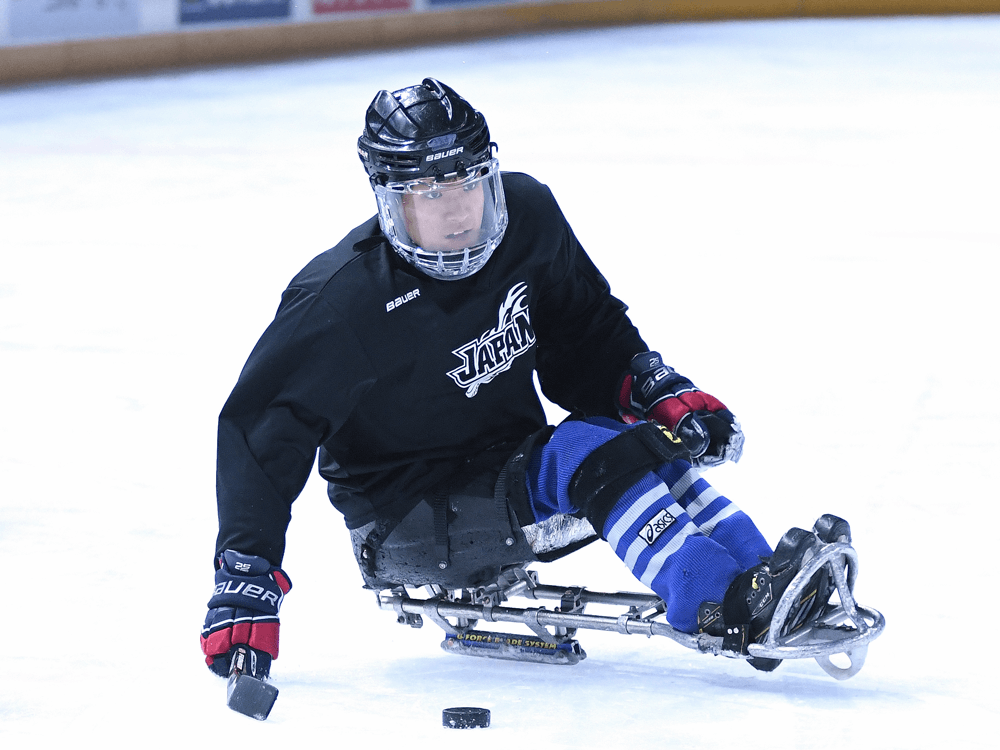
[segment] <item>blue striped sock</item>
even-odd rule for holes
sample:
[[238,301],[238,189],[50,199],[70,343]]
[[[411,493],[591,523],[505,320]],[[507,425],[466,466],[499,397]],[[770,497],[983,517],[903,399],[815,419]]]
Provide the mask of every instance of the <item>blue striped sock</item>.
[[687,462],[675,461],[656,470],[656,474],[670,487],[671,494],[688,514],[701,532],[723,546],[744,570],[757,565],[762,557],[768,557],[773,553],[771,548],[751,519],[734,503],[720,493],[701,477],[700,473]]
[[627,491],[613,508],[605,523],[604,535],[618,556],[639,580],[664,600],[667,606],[667,619],[674,627],[686,632],[697,632],[697,607],[704,601],[720,601],[729,584],[743,569],[720,544],[704,535],[670,493],[666,484],[654,473],[650,473]]

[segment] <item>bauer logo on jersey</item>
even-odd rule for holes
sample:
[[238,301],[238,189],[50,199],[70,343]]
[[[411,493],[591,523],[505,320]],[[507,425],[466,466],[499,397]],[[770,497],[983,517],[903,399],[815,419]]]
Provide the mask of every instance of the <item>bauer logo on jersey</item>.
[[418,287],[405,294],[395,298],[386,303],[386,312],[389,312],[420,296],[420,291]]
[[515,359],[529,350],[535,344],[536,336],[531,326],[526,294],[527,285],[522,282],[512,287],[500,307],[497,327],[485,332],[479,337],[452,351],[462,361],[462,365],[447,373],[455,383],[466,390],[466,395],[469,399],[476,395],[480,386],[489,382],[499,374],[510,369]]
[[649,545],[653,545],[656,541],[676,520],[672,515],[665,510],[661,510],[658,514],[645,525],[639,532],[638,536],[644,540]]

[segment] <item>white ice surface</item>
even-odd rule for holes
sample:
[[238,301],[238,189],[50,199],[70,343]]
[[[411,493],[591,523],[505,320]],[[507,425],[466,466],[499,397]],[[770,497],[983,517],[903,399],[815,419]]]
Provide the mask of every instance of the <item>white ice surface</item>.
[[[995,554],[998,514],[997,254],[1000,249],[1000,17],[982,17],[663,25],[548,35],[290,63],[0,90],[0,553],[5,579],[0,617],[0,745],[4,750],[94,743],[101,747],[402,747],[409,746],[855,748],[993,747],[996,724]],[[374,204],[353,149],[363,111],[377,90],[415,83],[425,75],[439,76],[487,112],[503,168],[528,171],[552,187],[569,220],[654,349],[737,412],[748,436],[744,461],[708,477],[753,516],[770,540],[828,510],[851,519],[861,562],[857,598],[884,611],[889,625],[858,677],[838,684],[811,662],[787,662],[772,675],[641,637],[584,633],[588,659],[574,669],[464,660],[442,653],[436,627],[402,628],[362,589],[342,524],[315,477],[295,506],[285,565],[296,586],[282,609],[282,654],[273,671],[282,694],[269,721],[261,725],[224,708],[225,683],[205,670],[196,641],[210,587],[214,534],[214,418],[292,274],[373,212]],[[542,569],[542,581],[621,590],[638,586],[604,544]],[[460,734],[440,727],[440,710],[453,704],[491,707],[492,729]]]

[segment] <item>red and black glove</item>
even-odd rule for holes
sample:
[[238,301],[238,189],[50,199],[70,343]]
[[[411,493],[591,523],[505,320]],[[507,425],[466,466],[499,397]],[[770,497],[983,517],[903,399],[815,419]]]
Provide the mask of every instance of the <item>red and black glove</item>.
[[700,466],[714,466],[729,460],[738,461],[742,452],[744,437],[738,421],[721,401],[695,387],[691,381],[663,364],[661,356],[656,352],[645,352],[635,356],[620,383],[617,395],[619,413],[624,421],[631,424],[641,420],[657,422],[673,432],[691,453],[694,464]]
[[267,663],[259,664],[257,671],[260,676],[268,675],[271,660],[278,658],[279,632],[278,612],[284,596],[291,588],[292,584],[286,574],[263,558],[227,550],[219,557],[213,594],[208,603],[209,608],[201,635],[201,644],[209,669],[222,676],[229,676],[230,656],[234,647],[245,644],[256,650],[258,659]]

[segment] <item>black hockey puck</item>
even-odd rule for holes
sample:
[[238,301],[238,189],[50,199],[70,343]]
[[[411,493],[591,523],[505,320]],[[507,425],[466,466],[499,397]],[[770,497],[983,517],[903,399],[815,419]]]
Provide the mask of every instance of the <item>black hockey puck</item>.
[[475,707],[452,707],[443,710],[442,721],[444,727],[461,729],[474,728],[485,728],[490,726],[490,709]]

